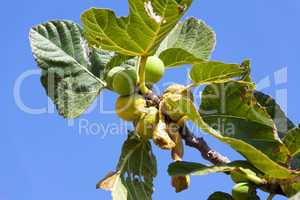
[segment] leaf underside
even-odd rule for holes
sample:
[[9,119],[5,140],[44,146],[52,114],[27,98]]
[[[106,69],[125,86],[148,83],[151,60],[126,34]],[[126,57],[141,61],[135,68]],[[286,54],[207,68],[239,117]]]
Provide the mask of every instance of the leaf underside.
[[113,11],[106,9],[99,9],[93,8],[84,12],[81,17],[84,28],[85,35],[90,45],[99,47],[125,55],[137,56],[144,55],[142,56],[153,55],[161,42],[175,26],[190,6],[192,0],[176,0],[160,1],[138,0],[128,0],[129,4],[129,15],[126,17],[122,17],[118,18]]
[[[70,21],[51,21],[44,24],[38,25],[30,30],[30,40],[33,53],[36,60],[42,71],[41,81],[49,97],[52,99],[58,110],[59,114],[67,118],[74,118],[80,116],[91,104],[104,86],[105,83],[93,75],[89,70],[93,66],[89,56],[94,54],[96,52],[90,52],[83,37],[81,28],[76,24]],[[101,74],[101,69],[98,73]]]

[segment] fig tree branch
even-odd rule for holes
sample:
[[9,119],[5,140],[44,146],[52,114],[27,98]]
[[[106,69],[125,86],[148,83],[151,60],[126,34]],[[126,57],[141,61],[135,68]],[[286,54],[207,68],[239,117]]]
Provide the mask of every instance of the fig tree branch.
[[218,152],[210,148],[205,140],[201,137],[196,137],[189,129],[185,124],[181,129],[180,134],[181,132],[181,137],[185,140],[185,144],[198,150],[201,154],[203,158],[209,161],[213,164],[216,165],[220,165],[229,163],[230,161],[228,158],[222,155]]

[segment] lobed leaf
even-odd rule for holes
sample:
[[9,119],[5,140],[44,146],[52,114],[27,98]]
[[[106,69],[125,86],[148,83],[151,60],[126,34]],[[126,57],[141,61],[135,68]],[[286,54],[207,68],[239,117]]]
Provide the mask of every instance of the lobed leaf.
[[90,45],[100,47],[104,49],[116,52],[121,54],[135,56],[144,56],[153,55],[163,40],[174,27],[190,6],[193,0],[128,0],[129,4],[129,15],[126,17],[122,17],[118,18],[113,11],[106,9],[101,9],[93,8],[83,13],[81,17],[81,20],[84,26],[85,35]]
[[130,134],[124,144],[122,148],[122,153],[120,157],[116,172],[111,172],[102,180],[97,184],[97,188],[108,190],[112,192],[112,200],[129,200],[152,199],[153,187],[153,178],[157,175],[156,163],[156,159],[152,151],[151,144],[147,141],[143,141],[139,139],[136,135]]
[[202,21],[192,17],[182,23],[177,24],[177,25],[163,41],[160,46],[156,53],[164,63],[166,67],[172,67],[184,64],[192,64],[196,62],[201,62],[205,61],[209,59],[213,50],[215,46],[216,41],[215,32]]
[[35,59],[42,70],[42,74],[41,81],[48,95],[54,102],[60,114],[67,118],[74,118],[80,116],[90,105],[105,85],[104,81],[94,75],[89,69],[96,65],[99,67],[99,75],[102,71],[102,64],[93,62],[92,65],[89,56],[89,51],[83,37],[81,28],[76,24],[70,21],[51,21],[34,27],[30,31],[30,42]]

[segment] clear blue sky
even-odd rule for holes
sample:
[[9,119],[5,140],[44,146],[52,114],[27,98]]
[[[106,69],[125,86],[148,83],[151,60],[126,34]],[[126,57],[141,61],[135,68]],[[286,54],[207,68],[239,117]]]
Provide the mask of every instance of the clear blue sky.
[[[0,36],[1,44],[0,50],[2,71],[0,91],[2,108],[1,112],[0,155],[0,200],[46,200],[61,199],[84,200],[103,200],[110,199],[110,193],[94,189],[96,182],[109,171],[115,168],[122,143],[126,137],[126,133],[112,134],[103,137],[102,133],[94,135],[79,134],[79,123],[88,120],[91,127],[98,128],[94,124],[105,126],[112,122],[119,122],[115,114],[101,114],[98,109],[76,120],[74,126],[68,126],[68,122],[55,113],[34,115],[22,111],[16,103],[13,93],[16,81],[25,71],[37,69],[29,48],[28,33],[30,27],[50,19],[68,19],[79,22],[79,13],[92,6],[109,7],[117,11],[120,15],[127,13],[126,1],[117,0],[106,1],[96,0],[73,1],[59,0],[10,0],[1,2],[0,22],[1,26]],[[300,2],[295,0],[276,1],[266,0],[228,0],[224,1],[216,0],[194,0],[193,6],[187,14],[203,19],[216,30],[218,43],[212,59],[230,62],[239,62],[246,58],[250,58],[253,64],[252,73],[255,81],[265,80],[261,85],[264,91],[275,97],[277,93],[288,91],[288,113],[292,120],[299,123],[300,117],[298,106],[299,98],[299,74],[300,30],[299,26],[300,12]],[[153,199],[177,199],[206,200],[209,194],[215,190],[230,191],[232,184],[228,177],[222,174],[199,177],[192,177],[190,190],[176,195],[169,184],[170,180],[166,172],[167,166],[170,161],[169,153],[160,151],[155,148],[157,154],[159,174],[155,181],[156,190]],[[33,75],[26,78],[20,88],[20,93],[23,103],[32,108],[40,108],[47,107],[48,101],[44,91],[40,84],[38,75]],[[204,136],[212,146],[227,155],[232,159],[239,158],[238,154],[206,135]],[[166,81],[174,81],[184,83],[186,79],[186,68],[168,71]],[[105,96],[102,101],[107,108],[112,108],[116,96],[110,92],[104,92]],[[187,160],[199,162],[204,162],[196,151],[187,148],[186,155]],[[287,81],[276,77],[276,71],[287,68],[288,77]],[[281,98],[284,107],[286,102]]]

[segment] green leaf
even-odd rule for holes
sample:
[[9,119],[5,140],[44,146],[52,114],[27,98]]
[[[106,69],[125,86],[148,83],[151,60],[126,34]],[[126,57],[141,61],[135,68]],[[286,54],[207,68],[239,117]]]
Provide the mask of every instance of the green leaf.
[[284,137],[284,134],[289,130],[295,127],[295,126],[291,120],[287,117],[280,107],[272,97],[259,91],[255,91],[254,94],[255,97],[260,105],[264,107],[273,120],[276,126],[280,138]]
[[283,139],[283,141],[290,151],[292,155],[293,156],[294,156],[299,153],[300,153],[300,128],[297,127],[297,128],[292,129],[288,131]]
[[144,55],[142,56],[153,55],[161,42],[174,27],[190,6],[193,0],[157,0],[153,1],[147,0],[128,0],[129,4],[129,16],[117,18],[113,11],[106,9],[99,9],[93,8],[84,12],[81,18],[84,28],[85,35],[90,45],[95,45],[104,49],[120,53],[126,55],[137,56]]
[[136,200],[145,199],[150,200],[153,192],[153,179],[157,173],[155,156],[153,155],[151,145],[149,142],[140,140],[135,134],[130,134],[127,140],[124,144],[122,149],[122,153],[120,157],[116,172],[110,173],[102,180],[97,184],[97,188],[108,190],[112,192],[112,200]]
[[268,155],[272,160],[283,164],[287,162],[289,154],[288,150],[278,137],[275,125],[273,121],[264,108],[258,104],[253,94],[253,90],[244,84],[232,81],[224,84],[216,84],[207,86],[202,93],[202,99],[200,109],[201,115],[206,123],[216,130],[220,131],[223,136],[241,140],[249,144]]
[[[188,118],[196,124],[199,128],[220,140],[221,141],[229,145],[240,153],[254,166],[261,171],[262,171],[267,175],[271,177],[278,178],[288,178],[292,176],[291,172],[286,168],[281,166],[272,160],[266,155],[261,151],[241,139],[235,138],[228,135],[227,136],[219,131],[212,128],[205,122],[199,113],[193,102],[188,98],[182,98],[180,99],[164,99],[168,104],[172,104],[172,107],[177,108],[179,112],[185,113]],[[268,121],[263,123],[270,123],[268,119]]]
[[242,167],[243,165],[242,166],[239,162],[235,162],[224,165],[214,166],[208,166],[198,163],[181,161],[177,161],[169,165],[168,172],[170,176],[176,176],[195,175],[205,175],[210,173],[229,172],[230,172],[234,170],[238,167]]
[[219,62],[212,61],[210,62],[204,62],[196,64],[193,65],[191,70],[190,73],[190,77],[194,84],[199,85],[201,84],[218,83],[226,82],[235,77],[240,77],[249,71],[249,66],[241,64],[227,64]]
[[263,183],[265,181],[255,175],[260,174],[262,174],[249,163],[246,161],[235,161],[224,165],[212,166],[207,166],[199,163],[187,162],[179,162],[179,161],[173,163],[169,165],[168,171],[169,175],[174,176],[196,175],[206,175],[210,173],[228,173],[228,174],[237,172],[241,175],[242,174],[250,181],[252,181],[259,185]]
[[161,44],[159,48],[156,53],[164,63],[166,67],[172,67],[184,64],[192,64],[196,62],[200,62],[205,61],[209,59],[214,48],[215,47],[216,39],[214,31],[209,27],[202,21],[192,17],[182,23],[179,23],[170,33],[164,40]]
[[54,102],[60,114],[67,118],[75,118],[82,114],[91,104],[99,93],[101,89],[105,86],[105,82],[92,74],[89,70],[91,64],[88,55],[89,51],[83,38],[81,28],[75,23],[68,21],[50,21],[50,22],[36,26],[30,30],[30,40],[33,53],[36,60],[42,71],[41,81],[48,95]]
[[125,68],[128,67],[135,67],[137,62],[137,57],[134,57],[120,54],[116,54],[107,64],[107,69],[109,70],[115,67],[122,66]]
[[91,50],[90,57],[89,55],[91,64],[89,68],[89,69],[94,75],[104,81],[106,72],[108,69],[108,65],[115,56],[116,55],[112,52],[106,51],[101,49],[93,48]]

